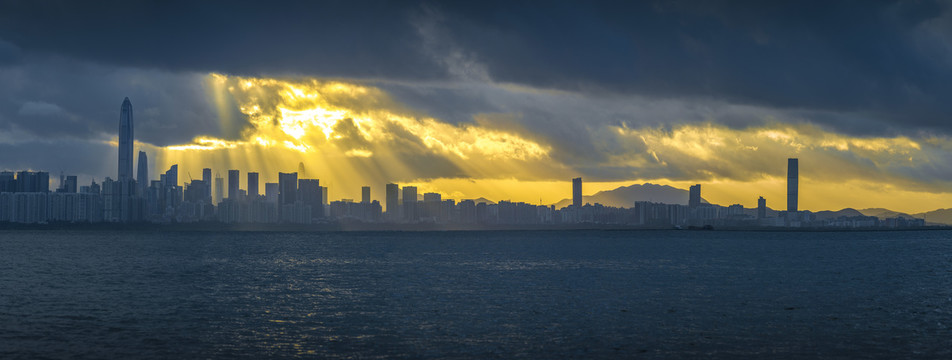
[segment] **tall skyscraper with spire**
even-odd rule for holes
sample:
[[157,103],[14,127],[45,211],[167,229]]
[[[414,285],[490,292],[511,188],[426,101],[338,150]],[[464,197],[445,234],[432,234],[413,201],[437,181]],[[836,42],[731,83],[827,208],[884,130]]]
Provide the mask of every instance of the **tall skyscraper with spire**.
[[133,180],[133,147],[134,143],[133,120],[133,111],[131,103],[127,96],[122,103],[120,113],[119,128],[118,180]]

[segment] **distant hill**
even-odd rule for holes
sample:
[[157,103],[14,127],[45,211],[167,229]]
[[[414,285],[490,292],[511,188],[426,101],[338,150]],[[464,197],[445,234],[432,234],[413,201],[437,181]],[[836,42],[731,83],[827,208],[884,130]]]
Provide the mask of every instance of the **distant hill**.
[[819,211],[814,213],[816,220],[822,221],[823,220],[833,219],[845,216],[845,217],[866,216],[874,216],[872,215],[864,215],[861,211],[850,208],[846,208],[836,211]]
[[873,216],[877,217],[881,219],[890,218],[902,217],[903,218],[921,218],[921,216],[915,216],[882,208],[869,208],[865,209],[857,210],[861,213],[866,216]]
[[497,204],[496,203],[492,201],[482,197],[475,199],[471,199],[477,204],[481,203],[485,203],[489,205],[493,204]]
[[[583,196],[583,204],[588,203],[599,203],[606,206],[630,208],[634,206],[634,201],[647,201],[672,204],[678,204],[687,205],[689,191],[666,185],[661,185],[646,183],[619,187],[613,190],[601,191],[589,196]],[[557,210],[572,204],[572,199],[564,199],[554,204]],[[702,199],[703,204],[708,202]]]
[[914,217],[921,218],[925,219],[926,223],[931,223],[947,225],[952,225],[952,209],[939,209],[931,211],[922,213],[918,213],[913,215]]
[[[758,216],[758,209],[756,208],[744,208],[744,214],[749,216],[755,218]],[[768,217],[775,217],[779,216],[779,211],[767,207],[765,212],[765,216]]]

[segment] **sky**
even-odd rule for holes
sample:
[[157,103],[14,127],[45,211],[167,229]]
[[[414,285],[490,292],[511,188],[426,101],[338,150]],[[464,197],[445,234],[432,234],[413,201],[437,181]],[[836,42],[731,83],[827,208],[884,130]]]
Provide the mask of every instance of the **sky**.
[[584,178],[584,194],[647,182],[685,188],[697,182],[708,202],[754,207],[759,195],[773,208],[784,208],[787,158],[800,158],[800,209],[815,210],[880,207],[913,213],[952,206],[952,3],[945,1],[544,1],[391,1],[253,2],[231,1],[96,2],[0,0],[0,170],[37,170],[78,175],[81,184],[116,176],[119,107],[125,96],[133,103],[136,149],[148,153],[152,177],[178,163],[181,183],[200,176],[203,166],[225,175],[228,169],[260,172],[262,182],[277,182],[277,172],[299,172],[328,186],[330,198],[359,198],[361,185],[373,186],[373,199],[383,200],[383,184],[394,182],[458,199],[478,197],[549,204],[571,196],[571,177]]

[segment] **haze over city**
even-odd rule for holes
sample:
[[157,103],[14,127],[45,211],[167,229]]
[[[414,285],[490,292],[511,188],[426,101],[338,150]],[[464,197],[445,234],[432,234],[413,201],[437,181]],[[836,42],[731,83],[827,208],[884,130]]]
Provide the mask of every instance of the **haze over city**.
[[136,105],[134,150],[147,152],[150,174],[160,174],[177,163],[180,182],[199,177],[204,167],[224,175],[230,169],[260,173],[261,182],[277,182],[278,172],[303,172],[330,188],[330,198],[361,198],[360,186],[373,187],[372,199],[384,202],[384,183],[409,185],[453,199],[487,198],[548,205],[571,197],[569,180],[584,177],[584,195],[633,184],[651,183],[684,188],[701,183],[708,202],[756,207],[759,195],[781,210],[786,198],[786,158],[800,158],[800,209],[816,211],[876,207],[912,213],[948,207],[952,194],[949,132],[952,10],[947,2],[877,2],[854,6],[805,2],[736,4],[731,2],[557,3],[542,7],[532,2],[424,3],[279,3],[265,7],[238,2],[180,3],[170,7],[147,3],[4,2],[0,14],[0,170],[48,170],[55,187],[58,173],[78,175],[80,184],[117,176],[117,105],[127,96]]

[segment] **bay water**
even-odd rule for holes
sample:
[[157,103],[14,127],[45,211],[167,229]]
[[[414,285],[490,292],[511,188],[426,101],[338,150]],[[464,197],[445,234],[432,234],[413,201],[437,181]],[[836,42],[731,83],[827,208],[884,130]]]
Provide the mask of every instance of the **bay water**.
[[0,231],[0,359],[330,358],[952,358],[952,231],[814,232],[654,231],[283,232],[18,231]]

